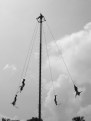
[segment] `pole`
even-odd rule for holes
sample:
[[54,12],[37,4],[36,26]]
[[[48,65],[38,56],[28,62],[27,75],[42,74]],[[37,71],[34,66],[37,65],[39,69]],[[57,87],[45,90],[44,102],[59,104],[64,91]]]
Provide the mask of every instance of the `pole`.
[[41,121],[41,72],[42,58],[42,16],[40,16],[40,51],[39,64],[39,121]]
[[39,121],[41,121],[41,79],[42,75],[41,77],[42,73],[41,75],[42,65],[42,22],[46,20],[45,19],[43,15],[41,13],[40,15],[37,19],[40,24],[40,40],[39,53]]

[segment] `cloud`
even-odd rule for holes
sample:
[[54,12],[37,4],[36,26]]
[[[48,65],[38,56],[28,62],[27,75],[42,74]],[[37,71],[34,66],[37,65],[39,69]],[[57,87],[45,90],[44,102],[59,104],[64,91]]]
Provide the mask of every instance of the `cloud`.
[[14,117],[11,117],[0,114],[0,118],[2,121],[2,117],[3,118],[7,120],[10,119],[8,120],[17,121],[26,121],[23,119],[19,120],[21,119],[17,118],[19,117],[15,115]]
[[[57,45],[56,47],[53,45],[56,45],[55,42],[51,42],[49,45],[50,57],[51,67],[52,67],[57,70],[60,68],[62,70],[64,70],[65,67],[61,65],[64,65],[61,57],[61,53],[62,53],[62,57],[63,56],[66,63],[73,77],[73,78],[78,79],[80,83],[87,82],[91,83],[90,79],[91,77],[91,59],[90,55],[91,49],[91,28],[90,30],[91,23],[88,23],[84,28],[84,29],[78,32],[74,33],[73,33],[70,35],[64,36],[66,37],[59,39],[61,40],[56,41],[57,44],[60,52],[59,53],[58,55],[57,51],[58,53],[57,49]],[[48,59],[46,62],[46,66],[48,66]]]
[[84,29],[89,31],[90,29],[91,31],[91,22],[87,23],[84,27]]
[[[48,85],[47,91],[48,91],[45,102],[45,107],[47,111],[47,112],[52,115],[47,118],[51,121],[59,121],[61,120],[63,121],[68,120],[68,121],[72,120],[73,117],[79,114],[80,115],[85,115],[86,110],[88,113],[88,117],[87,121],[90,121],[91,119],[89,115],[89,114],[91,108],[90,104],[87,103],[87,100],[85,100],[86,95],[87,95],[91,92],[86,92],[87,89],[86,84],[91,84],[91,58],[90,54],[91,50],[91,23],[89,23],[84,26],[84,29],[80,31],[64,37],[56,41],[56,42],[58,46],[59,47],[55,46],[55,42],[53,42],[49,43],[48,47],[50,55],[50,64],[53,71],[55,70],[55,74],[57,75],[55,78],[54,85],[54,89],[52,83],[49,81],[46,82],[47,87]],[[62,55],[73,79],[76,84],[79,88],[81,90],[83,90],[83,92],[80,97],[75,98],[74,90],[73,87],[73,83],[69,77],[69,76],[66,69],[62,59],[61,56]],[[58,96],[57,98],[58,102],[62,102],[60,106],[56,106],[54,103],[54,90],[55,88],[55,91]],[[47,72],[48,68],[48,60],[46,60],[44,68]],[[86,104],[84,108],[83,105],[83,104],[84,100]],[[58,48],[60,52],[58,54]],[[54,77],[54,72],[53,75]],[[54,116],[54,120],[53,119]]]
[[[47,94],[47,96],[45,102],[45,108],[47,108],[49,113],[51,114],[52,118],[52,119],[49,120],[52,121],[52,120],[54,121],[56,120],[57,121],[63,120],[63,121],[67,120],[69,121],[71,120],[73,116],[75,116],[78,111],[79,111],[83,95],[82,95],[79,97],[75,98],[75,94],[72,83],[68,78],[66,75],[60,75],[58,79],[54,82],[54,86],[55,85],[53,89],[53,85],[51,83],[51,86]],[[60,105],[56,106],[54,102],[54,91],[55,89],[55,91],[57,95],[57,100]],[[54,118],[54,120],[53,120],[53,116]],[[50,116],[48,117],[50,118]]]
[[13,117],[13,118],[0,114],[0,119],[4,118],[7,119],[15,120],[16,119],[17,121],[18,117],[16,116]]
[[14,71],[18,70],[17,69],[15,66],[15,65],[6,64],[3,69],[4,70],[9,70],[7,69]]

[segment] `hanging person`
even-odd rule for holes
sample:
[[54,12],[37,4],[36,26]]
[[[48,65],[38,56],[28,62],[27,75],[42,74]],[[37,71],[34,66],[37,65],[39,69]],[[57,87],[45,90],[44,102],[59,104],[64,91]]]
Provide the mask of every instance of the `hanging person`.
[[20,94],[23,89],[25,85],[25,79],[23,79],[22,84],[20,87]]
[[62,103],[58,104],[57,99],[57,95],[54,95],[54,101],[56,105],[60,105]]
[[79,97],[82,91],[78,91],[78,87],[74,84],[74,89],[76,93],[75,98],[78,94]]
[[[25,79],[23,79],[22,84],[20,87],[20,94],[23,89],[25,85]],[[11,104],[14,106],[16,105],[17,97],[18,95],[16,93],[14,100]],[[18,91],[17,93],[19,93]],[[17,108],[17,107],[16,106],[16,108]]]
[[57,100],[57,95],[54,96],[54,101],[56,105],[58,105]]
[[17,94],[16,93],[14,100],[11,104],[14,106],[16,105],[17,98]]

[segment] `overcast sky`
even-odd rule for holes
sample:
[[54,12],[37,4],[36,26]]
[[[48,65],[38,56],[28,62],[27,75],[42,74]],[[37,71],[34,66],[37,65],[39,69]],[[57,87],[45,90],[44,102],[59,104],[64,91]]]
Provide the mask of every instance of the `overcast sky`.
[[[1,54],[0,63],[0,113],[1,117],[3,116],[13,118],[24,119],[28,119],[38,115],[38,55],[38,49],[39,31],[37,34],[38,40],[37,37],[35,42],[32,56],[29,66],[26,78],[26,85],[22,93],[18,97],[17,103],[18,109],[15,108],[10,104],[13,100],[16,92],[20,83],[20,78],[24,64],[26,56],[28,51],[29,43],[32,45],[32,36],[36,23],[36,19],[41,13],[45,16],[46,20],[52,31],[55,38],[55,40],[50,39],[45,22],[44,27],[47,40],[48,50],[50,57],[50,63],[52,71],[53,78],[55,91],[58,96],[58,102],[62,104],[60,106],[56,106],[53,101],[54,99],[54,92],[52,83],[50,75],[49,64],[47,55],[45,52],[45,48],[43,53],[45,56],[43,60],[43,66],[42,89],[42,116],[44,121],[70,121],[74,116],[81,115],[85,116],[86,121],[91,121],[91,63],[91,59],[90,55],[91,49],[91,0],[0,0],[0,56]],[[57,47],[55,46],[55,42],[57,43],[60,51],[62,46],[62,54],[71,74],[74,81],[80,90],[84,90],[80,97],[75,98],[75,95],[72,82],[68,75],[65,67],[61,58],[58,53]]]

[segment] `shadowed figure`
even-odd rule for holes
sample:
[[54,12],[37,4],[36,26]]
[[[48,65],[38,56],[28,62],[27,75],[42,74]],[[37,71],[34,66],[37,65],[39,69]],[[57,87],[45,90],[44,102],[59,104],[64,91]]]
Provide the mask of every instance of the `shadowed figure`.
[[[19,92],[19,90],[15,96],[14,100],[11,104],[17,108],[15,105],[16,105],[17,97],[19,95],[17,95]],[[25,85],[25,79],[23,79],[22,84],[20,87],[20,94],[23,89]]]
[[57,100],[57,95],[55,95],[54,101],[56,105],[58,105]]
[[85,121],[84,116],[80,116],[82,117],[78,116],[76,117],[75,117],[71,120],[74,121]]
[[20,94],[23,89],[25,85],[25,79],[23,79],[22,84],[20,87]]
[[14,106],[16,105],[17,98],[17,94],[16,93],[14,100],[11,104]]
[[79,97],[82,91],[78,91],[78,87],[75,85],[74,84],[74,89],[76,93],[75,98],[78,94]]

